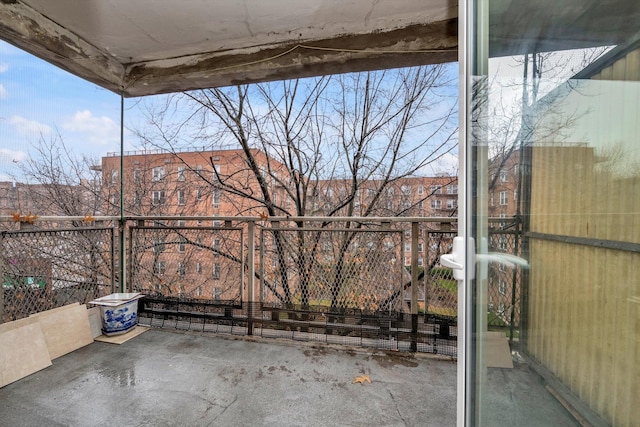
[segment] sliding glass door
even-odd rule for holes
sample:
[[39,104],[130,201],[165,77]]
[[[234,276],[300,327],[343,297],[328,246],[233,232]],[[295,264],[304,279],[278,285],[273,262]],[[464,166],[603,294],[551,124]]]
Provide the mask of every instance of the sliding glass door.
[[636,426],[640,417],[640,6],[636,0],[580,1],[469,0],[460,4],[461,69],[463,76],[463,104],[461,180],[466,186],[461,222],[467,245],[465,285],[461,294],[465,305],[464,352],[461,364],[459,411],[466,425],[526,425],[539,426],[574,425],[582,421],[620,426]]

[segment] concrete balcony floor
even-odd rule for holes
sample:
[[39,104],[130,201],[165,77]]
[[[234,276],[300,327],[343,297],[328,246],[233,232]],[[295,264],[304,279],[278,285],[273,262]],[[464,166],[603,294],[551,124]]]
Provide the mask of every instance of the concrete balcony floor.
[[[428,355],[374,351],[314,344],[151,329],[121,345],[97,342],[54,360],[52,366],[0,389],[0,425],[7,426],[320,426],[454,426],[456,421],[456,362]],[[490,375],[487,406],[496,414],[496,425],[568,426],[576,425],[575,421],[545,389],[540,380],[525,365],[512,370],[497,370]],[[368,374],[372,383],[353,383],[354,377]]]

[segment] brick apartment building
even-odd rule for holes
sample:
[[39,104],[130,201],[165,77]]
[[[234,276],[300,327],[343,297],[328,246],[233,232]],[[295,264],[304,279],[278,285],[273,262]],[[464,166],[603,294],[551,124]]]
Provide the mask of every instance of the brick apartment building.
[[17,182],[1,181],[0,186],[0,215],[8,215],[17,214],[26,215],[31,214],[41,216],[67,216],[100,215],[102,205],[99,186],[93,185],[86,180],[77,185],[53,184],[28,184]]
[[[520,171],[520,150],[514,149],[493,158],[489,161],[489,170],[488,182],[489,190],[488,213],[490,218],[505,218],[505,221],[499,220],[490,224],[489,251],[494,252],[503,252],[518,255],[515,251],[515,241],[521,237],[516,235],[513,218],[518,214]],[[502,322],[509,323],[512,310],[514,314],[514,321],[518,325],[520,312],[516,307],[520,304],[521,278],[514,266],[494,262],[489,265],[488,288],[488,308],[490,315],[489,321],[495,324]]]
[[[293,197],[295,192],[291,187],[289,173],[281,163],[259,151],[252,152],[255,163],[253,170],[242,150],[169,152],[153,151],[126,153],[123,158],[124,170],[125,215],[166,216],[204,216],[208,217],[255,216],[270,212],[277,216],[384,216],[433,217],[454,216],[457,206],[457,180],[448,176],[403,178],[387,183],[381,192],[381,180],[367,180],[354,191],[350,180],[333,179],[309,182],[302,197]],[[231,300],[238,296],[238,278],[240,274],[238,263],[229,261],[228,253],[239,255],[239,238],[233,230],[226,230],[222,221],[178,220],[172,227],[186,227],[178,237],[156,231],[148,244],[155,249],[137,261],[139,267],[148,269],[149,282],[139,285],[152,291],[184,296]],[[119,214],[120,192],[120,157],[115,154],[102,158],[103,191],[107,205],[105,213]],[[426,245],[421,241],[419,245],[419,263],[424,262]],[[262,191],[254,170],[262,176],[268,197]],[[405,252],[405,264],[409,264],[409,253]]]

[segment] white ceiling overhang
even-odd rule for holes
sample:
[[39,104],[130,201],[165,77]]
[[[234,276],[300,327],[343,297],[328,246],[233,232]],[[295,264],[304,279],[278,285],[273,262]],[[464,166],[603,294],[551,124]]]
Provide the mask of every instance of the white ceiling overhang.
[[[457,61],[457,0],[81,0],[0,0],[0,38],[89,81],[127,96],[139,96],[201,88],[345,72]],[[627,0],[562,0],[562,9],[557,8],[557,0],[495,0],[490,2],[489,20],[492,56],[614,43],[638,31],[640,14],[638,2]]]
[[199,88],[359,70],[395,67],[457,60],[457,5],[448,1],[392,0],[363,1],[358,0],[104,0],[0,0],[0,38],[99,85],[128,96],[137,96]]

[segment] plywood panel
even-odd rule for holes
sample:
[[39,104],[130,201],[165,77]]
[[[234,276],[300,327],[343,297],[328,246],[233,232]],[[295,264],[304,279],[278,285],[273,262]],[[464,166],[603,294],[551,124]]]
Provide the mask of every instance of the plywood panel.
[[89,321],[87,310],[85,305],[73,304],[62,308],[36,314],[32,316],[37,319],[41,326],[51,358],[54,359],[89,344],[93,342],[93,337]]
[[151,328],[147,327],[138,325],[126,333],[120,335],[110,336],[101,335],[95,339],[96,341],[114,344],[122,344],[139,335],[149,330]]
[[91,307],[93,308],[87,309],[89,318],[90,328],[91,326],[92,335],[94,339],[102,335],[102,331],[101,330],[102,326],[102,322],[101,311],[100,307]]
[[4,386],[47,367],[51,365],[51,359],[48,351],[46,342],[39,323],[26,319],[20,321],[12,322],[0,325],[0,387]]

